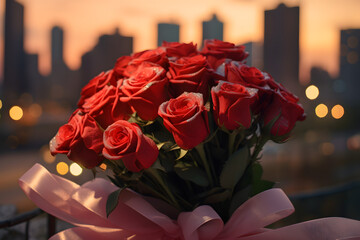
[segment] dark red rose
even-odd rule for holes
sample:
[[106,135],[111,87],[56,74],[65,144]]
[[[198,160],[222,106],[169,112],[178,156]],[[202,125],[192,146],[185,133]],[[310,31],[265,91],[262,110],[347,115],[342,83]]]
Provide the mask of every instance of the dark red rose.
[[209,128],[207,112],[208,112],[204,106],[204,102],[202,94],[198,93],[184,93],[177,98],[167,101],[160,105],[159,110],[159,114],[163,119],[164,126],[171,132],[176,142],[181,148],[186,149],[191,149],[198,145],[206,139],[209,134]]
[[204,42],[204,46],[201,52],[202,54],[206,56],[208,60],[211,67],[216,71],[217,67],[221,65],[225,60],[226,59],[230,59],[236,61],[243,61],[248,55],[247,51],[246,53],[245,51],[245,47],[241,45],[240,46],[236,46],[235,44],[228,42],[221,41],[216,39],[212,39],[214,40],[205,40]]
[[123,56],[119,58],[118,58],[115,64],[114,69],[115,73],[117,74],[118,78],[123,78],[125,76],[124,73],[125,72],[128,65],[131,61],[133,58],[130,56]]
[[265,75],[258,69],[254,67],[250,67],[244,64],[240,64],[237,62],[233,61],[225,65],[225,74],[227,81],[235,83],[240,83],[246,86],[256,88],[264,88],[267,84],[267,79],[270,79]]
[[114,74],[114,70],[110,70],[105,73],[103,72],[91,80],[82,88],[81,95],[79,102],[78,101],[78,106],[80,106],[84,104],[85,99],[90,97],[107,85],[111,85],[116,86],[117,84],[117,80]]
[[273,98],[271,103],[267,106],[263,113],[264,126],[266,126],[272,122],[275,121],[271,127],[270,133],[272,137],[278,141],[283,141],[287,139],[291,131],[294,127],[296,122],[304,120],[305,118],[304,110],[301,105],[298,104],[296,99],[291,95],[286,92],[280,91],[273,94]]
[[97,124],[95,120],[88,114],[84,114],[77,110],[73,114],[68,123],[59,128],[58,132],[55,136],[50,142],[50,150],[52,155],[61,154],[67,154],[68,158],[73,161],[87,168],[93,168],[102,162],[103,158],[101,154],[103,147],[103,132]]
[[164,41],[161,47],[165,48],[166,53],[167,57],[181,58],[182,57],[190,57],[198,54],[197,47],[197,45],[192,43],[184,43],[172,42],[168,42]]
[[125,95],[119,99],[124,102],[128,102],[133,109],[144,120],[154,120],[158,115],[158,109],[159,105],[168,99],[168,95],[166,85],[168,84],[168,80],[166,77],[166,73],[165,69],[158,65],[146,62],[142,63],[130,78],[124,79],[122,90]]
[[259,101],[262,104],[258,104],[256,108],[252,110],[255,115],[263,111],[271,101],[274,90],[271,85],[275,86],[275,81],[271,77],[271,76],[266,73],[261,71],[254,67],[250,67],[245,65],[238,62],[232,61],[225,64],[224,70],[225,68],[225,77],[227,81],[241,84],[247,87],[254,88],[258,89]]
[[197,55],[192,57],[184,57],[179,59],[174,62],[170,62],[170,66],[167,75],[169,79],[169,91],[172,97],[175,98],[179,96],[184,92],[195,92],[202,93],[205,101],[207,100],[209,91],[209,83],[212,79],[212,76],[208,69],[207,61],[205,57],[201,55]]
[[248,88],[243,86],[239,84],[222,81],[220,81],[217,86],[213,87],[211,91],[213,103],[213,112],[215,120],[221,128],[223,126],[229,130],[234,130],[240,127],[248,128],[251,126],[252,118],[252,113],[251,109],[254,104],[258,99],[258,90],[253,88]]
[[130,61],[126,67],[125,71],[122,72],[125,77],[129,77],[134,74],[134,73],[140,65],[144,62],[148,62],[156,64],[162,66],[162,67],[167,69],[168,65],[168,59],[167,59],[165,50],[160,47],[153,50],[146,50],[141,52],[135,53],[131,56],[132,60]]
[[144,169],[151,167],[156,160],[159,152],[157,147],[153,140],[152,140],[143,134],[139,126],[135,123],[130,123],[123,120],[119,120],[111,125],[105,130],[103,139],[104,145],[103,154],[107,159],[112,160],[122,160],[122,161],[127,169],[133,172],[138,172]]
[[[132,112],[129,104],[120,100],[120,98],[123,94],[120,89],[121,86],[115,87],[111,85],[103,86],[105,87],[90,97],[84,100],[84,105],[79,106],[82,112],[87,113],[93,117],[104,129],[111,124],[118,120],[125,120],[129,119]],[[121,81],[117,82],[120,86]]]

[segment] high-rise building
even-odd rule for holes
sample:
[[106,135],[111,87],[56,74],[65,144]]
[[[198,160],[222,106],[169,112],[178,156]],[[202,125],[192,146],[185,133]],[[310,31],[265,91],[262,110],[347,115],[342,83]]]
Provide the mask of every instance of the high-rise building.
[[133,37],[129,37],[120,35],[117,28],[115,33],[111,35],[104,35],[100,36],[99,40],[96,46],[90,51],[84,54],[82,57],[81,73],[82,85],[84,85],[94,77],[100,73],[108,70],[113,68],[118,58],[125,55],[130,55],[133,51]]
[[56,71],[56,68],[63,67],[64,63],[63,54],[63,50],[64,42],[63,44],[64,33],[62,28],[58,26],[54,26],[51,31],[51,65],[52,71]]
[[42,85],[46,86],[48,90],[48,94],[47,99],[51,99],[63,104],[68,104],[72,106],[75,106],[81,86],[81,81],[79,77],[78,71],[74,71],[70,69],[66,64],[64,60],[64,32],[62,28],[58,26],[54,26],[51,31],[51,73],[47,78],[47,82]]
[[16,101],[21,94],[28,91],[28,82],[26,76],[26,55],[24,49],[24,6],[14,0],[6,0],[5,15],[5,36],[4,59],[4,75],[2,91],[2,99],[5,106],[12,104]]
[[300,90],[299,83],[299,11],[299,7],[288,7],[281,3],[276,9],[265,11],[264,46],[264,70],[268,72],[273,76],[275,80],[281,83],[291,91],[298,95]]
[[203,35],[202,40],[202,45],[204,41],[206,39],[214,39],[223,40],[223,22],[221,22],[214,13],[211,19],[211,20],[202,22]]
[[343,94],[342,95],[343,100],[347,105],[356,106],[360,106],[360,96],[359,92],[360,86],[360,29],[347,29],[341,30],[340,49],[340,72],[337,86],[335,86],[336,90],[342,90]]
[[249,56],[246,59],[246,63],[247,65],[256,67],[260,69],[264,68],[263,67],[263,56],[262,58],[263,52],[263,47],[262,43],[256,42],[246,42],[248,43],[240,44],[245,46],[245,51],[248,52]]
[[161,45],[163,41],[170,42],[179,42],[179,31],[180,27],[178,24],[164,23],[159,23],[158,26],[158,38],[157,45],[159,46]]

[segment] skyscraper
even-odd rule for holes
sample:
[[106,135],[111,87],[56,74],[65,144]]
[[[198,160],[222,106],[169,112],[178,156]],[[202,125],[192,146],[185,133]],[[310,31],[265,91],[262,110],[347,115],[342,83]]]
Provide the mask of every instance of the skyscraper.
[[360,106],[360,93],[359,95],[360,84],[360,29],[347,29],[341,30],[340,49],[340,72],[338,82],[339,86],[335,86],[336,90],[339,90],[343,85],[343,92],[342,97],[347,105],[356,106]]
[[116,29],[115,33],[111,35],[104,35],[100,36],[99,40],[96,46],[90,51],[84,54],[82,57],[81,73],[82,85],[84,85],[94,77],[103,71],[106,71],[113,68],[117,59],[122,56],[131,54],[133,50],[133,37],[129,37],[120,35],[118,29]]
[[14,0],[6,0],[5,15],[5,37],[4,60],[4,75],[2,91],[3,90],[2,96],[5,107],[15,102],[20,95],[28,90],[28,83],[25,72],[26,66],[26,58],[24,48],[24,7],[20,4]]
[[179,30],[180,28],[178,24],[164,23],[159,23],[158,26],[158,38],[157,45],[159,46],[161,45],[163,41],[172,42],[179,42]]
[[281,3],[276,9],[265,11],[264,48],[264,70],[268,72],[273,76],[275,80],[283,84],[290,90],[296,94],[299,94],[299,78],[298,80],[299,72],[299,7],[288,7]]
[[51,31],[51,65],[52,71],[56,71],[56,68],[63,67],[64,63],[63,54],[63,36],[64,34],[62,28],[58,26],[54,26]]
[[64,60],[64,32],[62,28],[58,26],[54,26],[51,31],[51,73],[48,77],[47,82],[42,84],[48,88],[48,94],[47,99],[51,99],[61,103],[69,104],[74,106],[78,98],[77,95],[80,90],[81,86],[81,82],[78,75],[78,71],[74,71],[70,69],[66,64]]
[[217,18],[216,14],[213,14],[212,19],[208,21],[203,21],[202,24],[203,34],[202,41],[202,45],[205,39],[214,39],[223,40],[223,23]]

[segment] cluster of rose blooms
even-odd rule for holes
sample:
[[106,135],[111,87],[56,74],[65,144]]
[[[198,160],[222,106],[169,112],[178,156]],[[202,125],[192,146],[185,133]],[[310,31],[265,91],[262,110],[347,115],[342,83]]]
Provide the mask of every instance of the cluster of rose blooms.
[[[166,43],[153,50],[148,50],[121,57],[116,62],[114,68],[95,77],[82,90],[77,109],[70,118],[67,124],[63,125],[50,143],[51,154],[67,154],[68,158],[87,168],[94,168],[105,160],[121,162],[127,171],[135,173],[151,167],[157,159],[163,142],[171,142],[179,148],[188,151],[205,142],[218,129],[227,133],[245,131],[252,128],[252,134],[256,133],[259,125],[262,130],[267,126],[269,139],[280,142],[287,139],[296,122],[305,119],[304,110],[298,102],[299,99],[278,83],[268,74],[254,67],[247,66],[245,60],[248,55],[243,47],[217,40],[206,40],[201,51],[192,43]],[[171,135],[166,141],[161,141],[151,132],[145,132],[146,127],[157,121],[163,125]]]

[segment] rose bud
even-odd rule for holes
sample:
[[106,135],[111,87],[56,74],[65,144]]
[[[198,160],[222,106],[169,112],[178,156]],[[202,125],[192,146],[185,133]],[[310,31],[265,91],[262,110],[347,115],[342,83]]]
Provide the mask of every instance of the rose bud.
[[175,98],[179,96],[184,92],[195,92],[203,94],[204,100],[206,101],[208,97],[209,87],[209,83],[212,78],[212,76],[207,68],[208,65],[205,57],[201,55],[197,55],[192,57],[184,57],[170,63],[169,72],[168,70],[167,76],[169,79],[169,90],[172,97]]
[[229,130],[234,130],[240,127],[248,128],[251,126],[252,118],[252,111],[251,111],[258,99],[258,90],[253,88],[248,88],[238,84],[223,81],[219,81],[218,85],[212,88],[211,92],[213,103],[213,110],[214,118],[217,123],[220,127],[223,126]]
[[[120,87],[115,87],[111,85],[110,86],[106,85],[105,87],[90,97],[84,100],[84,104],[78,107],[83,111],[81,112],[87,113],[93,117],[100,125],[104,129],[108,126],[114,122],[118,120],[125,120],[129,119],[132,112],[129,104],[120,100],[120,97],[124,95],[121,91]],[[121,81],[118,82],[121,83]]]
[[220,40],[214,39],[210,40],[205,40],[204,42],[204,46],[201,52],[201,54],[205,55],[207,58],[211,67],[216,71],[217,67],[221,65],[226,59],[230,59],[236,61],[241,61],[247,58],[248,54],[245,50],[245,46],[239,45],[241,46],[237,46],[234,44],[229,42],[225,42]]
[[78,109],[73,114],[68,123],[59,128],[58,132],[55,136],[50,142],[50,151],[52,155],[61,154],[66,154],[69,159],[87,168],[93,168],[102,162],[103,158],[101,155],[101,152],[103,148],[103,141],[102,143],[103,133],[99,127],[94,119],[90,115],[81,113]]
[[151,167],[156,160],[159,152],[155,142],[143,134],[139,126],[135,123],[129,123],[128,121],[120,120],[111,125],[105,130],[103,138],[104,147],[103,152],[104,157],[110,160],[121,160],[124,164],[127,169],[132,172],[138,172],[144,169]]
[[[301,121],[305,119],[304,110],[301,105],[297,103],[298,100],[291,95],[286,92],[282,91],[277,91],[279,92],[274,92],[272,101],[266,108],[263,114],[263,122],[264,126],[270,128],[270,134],[272,139],[277,142],[282,142],[288,139],[291,131],[294,128],[296,121]],[[272,123],[272,126],[268,125]]]
[[177,98],[167,101],[160,105],[159,110],[159,116],[163,118],[163,122],[165,127],[171,132],[177,145],[184,149],[191,149],[198,145],[206,139],[210,132],[208,120],[207,111],[204,105],[203,95],[199,93],[184,93]]
[[124,79],[122,90],[124,95],[119,99],[124,102],[128,102],[133,109],[143,120],[154,120],[158,115],[158,109],[159,105],[168,99],[168,95],[167,90],[165,87],[168,83],[168,79],[165,77],[166,73],[165,69],[158,65],[150,63],[145,62],[141,65],[140,65],[136,72],[127,79]]

